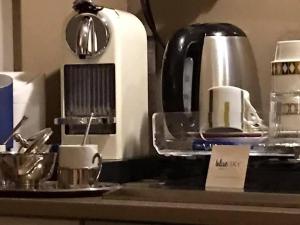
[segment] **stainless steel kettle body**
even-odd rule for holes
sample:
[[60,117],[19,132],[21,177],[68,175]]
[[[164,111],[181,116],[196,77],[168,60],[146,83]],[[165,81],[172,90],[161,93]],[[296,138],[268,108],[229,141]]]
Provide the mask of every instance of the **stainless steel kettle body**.
[[[202,24],[192,25],[176,32],[169,42],[165,51],[163,64],[162,81],[163,108],[165,112],[201,111],[200,125],[207,119],[202,117],[208,116],[208,89],[217,86],[234,86],[250,91],[251,101],[257,111],[261,111],[261,98],[256,66],[250,44],[244,32],[234,25],[221,23],[216,24]],[[184,117],[182,122],[184,125]]]

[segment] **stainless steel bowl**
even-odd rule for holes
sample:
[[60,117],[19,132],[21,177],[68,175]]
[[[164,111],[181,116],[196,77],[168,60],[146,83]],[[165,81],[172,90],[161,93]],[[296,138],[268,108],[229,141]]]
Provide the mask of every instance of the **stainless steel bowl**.
[[50,178],[53,172],[57,156],[57,153],[42,153],[32,154],[10,153],[0,153],[0,167],[2,175],[4,180],[8,182],[13,182],[17,188],[28,189],[37,188],[40,182],[46,180]]

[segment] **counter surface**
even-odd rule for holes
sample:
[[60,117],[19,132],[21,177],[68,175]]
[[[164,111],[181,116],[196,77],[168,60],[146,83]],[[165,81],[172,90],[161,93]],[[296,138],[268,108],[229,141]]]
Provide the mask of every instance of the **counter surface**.
[[183,224],[258,224],[283,224],[287,225],[292,224],[299,224],[300,218],[300,195],[296,194],[256,193],[247,192],[245,193],[221,192],[212,192],[193,190],[181,190],[171,189],[150,184],[137,184],[127,184],[120,190],[105,194],[103,197],[81,198],[56,198],[46,199],[10,198],[0,198],[0,216],[37,217],[69,219],[92,220],[102,220],[132,222]]

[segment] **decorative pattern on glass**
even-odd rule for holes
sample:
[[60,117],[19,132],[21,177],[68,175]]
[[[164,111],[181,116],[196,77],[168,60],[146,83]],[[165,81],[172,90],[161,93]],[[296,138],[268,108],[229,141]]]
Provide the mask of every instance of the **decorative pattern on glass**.
[[294,62],[280,62],[272,63],[272,75],[299,75],[300,73],[300,62],[298,61]]

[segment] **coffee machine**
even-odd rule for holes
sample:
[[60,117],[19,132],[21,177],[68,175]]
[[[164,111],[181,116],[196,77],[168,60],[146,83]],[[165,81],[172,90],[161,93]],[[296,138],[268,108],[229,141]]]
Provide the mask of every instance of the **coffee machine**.
[[62,144],[66,145],[81,144],[90,115],[94,113],[87,142],[87,144],[97,144],[104,160],[124,160],[142,157],[147,155],[149,146],[148,135],[148,88],[147,65],[147,38],[145,29],[142,23],[132,14],[118,10],[101,7],[96,5],[91,1],[79,1],[74,2],[74,11],[67,21],[65,28],[63,44],[64,50],[64,56],[61,68],[61,118],[56,118],[55,123],[61,126]]

